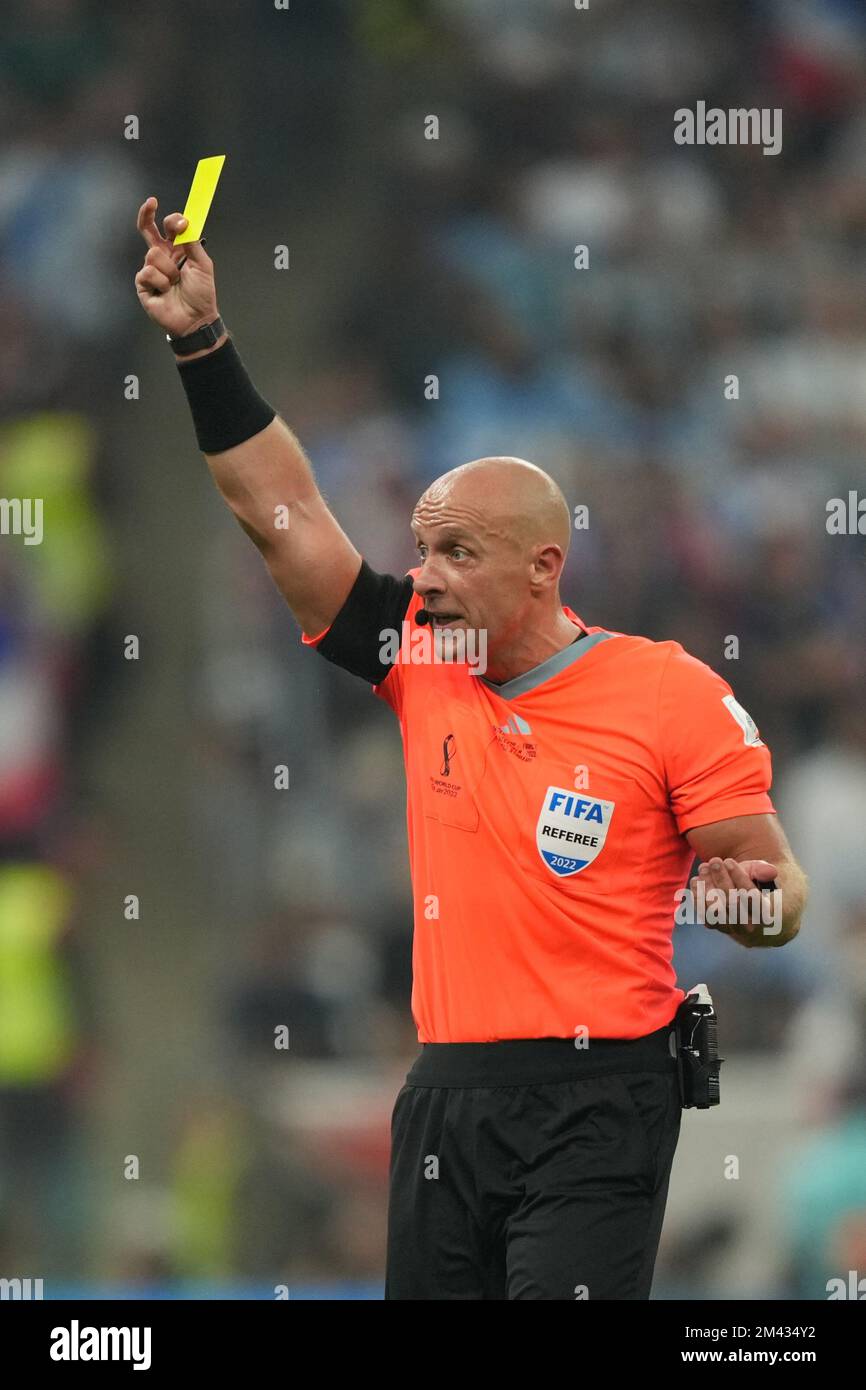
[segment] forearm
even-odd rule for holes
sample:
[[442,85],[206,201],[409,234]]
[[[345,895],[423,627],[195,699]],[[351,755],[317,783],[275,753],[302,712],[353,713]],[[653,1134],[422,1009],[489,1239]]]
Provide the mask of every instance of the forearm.
[[280,531],[285,532],[301,520],[305,506],[319,496],[312,469],[296,437],[278,414],[262,431],[237,446],[216,454],[206,453],[205,457],[212,476],[221,495],[243,528],[261,550],[266,551]]
[[[278,528],[288,529],[290,518],[319,496],[311,466],[292,431],[254,387],[227,334],[216,345],[188,357],[178,357],[178,369],[189,400],[199,443],[219,492],[247,534],[263,550],[269,549]],[[221,357],[217,355],[222,345],[227,344]]]

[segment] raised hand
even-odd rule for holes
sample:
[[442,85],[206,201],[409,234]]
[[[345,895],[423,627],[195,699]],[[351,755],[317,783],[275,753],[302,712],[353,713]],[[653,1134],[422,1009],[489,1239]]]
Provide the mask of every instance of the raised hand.
[[143,265],[135,277],[135,285],[139,300],[148,316],[173,337],[186,336],[218,316],[213,262],[198,240],[174,247],[174,239],[188,224],[181,213],[168,214],[163,220],[163,233],[156,224],[157,199],[151,196],[141,205],[136,223],[148,246]]

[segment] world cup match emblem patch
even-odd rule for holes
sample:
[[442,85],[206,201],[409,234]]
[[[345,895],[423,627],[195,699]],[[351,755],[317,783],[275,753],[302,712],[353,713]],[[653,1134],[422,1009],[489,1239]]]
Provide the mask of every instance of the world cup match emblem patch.
[[547,868],[556,876],[565,877],[581,872],[597,858],[604,847],[616,803],[550,785],[546,791],[536,825],[536,842],[539,853]]

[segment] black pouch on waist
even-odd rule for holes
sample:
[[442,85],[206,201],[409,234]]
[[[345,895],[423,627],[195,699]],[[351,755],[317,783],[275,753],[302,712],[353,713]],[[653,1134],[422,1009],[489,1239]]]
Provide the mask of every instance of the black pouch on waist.
[[682,1108],[707,1108],[720,1104],[720,1067],[724,1059],[718,1055],[717,1018],[707,986],[701,983],[687,993],[675,1016],[677,1044],[677,1062]]

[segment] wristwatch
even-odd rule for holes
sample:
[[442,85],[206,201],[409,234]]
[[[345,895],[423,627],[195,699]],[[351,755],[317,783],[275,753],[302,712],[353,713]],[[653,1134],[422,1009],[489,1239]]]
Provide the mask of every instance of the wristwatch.
[[206,348],[213,346],[226,330],[222,318],[218,316],[214,321],[185,336],[176,337],[166,334],[166,340],[171,346],[176,355],[185,355],[194,353]]

